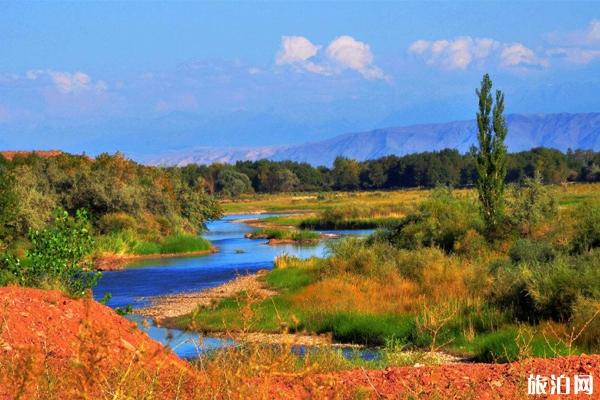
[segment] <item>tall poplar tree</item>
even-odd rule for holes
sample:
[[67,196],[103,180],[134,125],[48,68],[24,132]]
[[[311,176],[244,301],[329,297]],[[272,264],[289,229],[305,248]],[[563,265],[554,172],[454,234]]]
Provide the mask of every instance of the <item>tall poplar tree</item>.
[[477,114],[478,137],[479,147],[475,150],[478,178],[476,184],[481,205],[481,211],[486,227],[486,234],[490,240],[498,235],[504,216],[504,199],[507,150],[504,142],[508,132],[503,114],[504,110],[504,94],[496,89],[494,102],[492,96],[492,82],[488,74],[484,74],[480,88],[476,92],[479,102],[479,110]]

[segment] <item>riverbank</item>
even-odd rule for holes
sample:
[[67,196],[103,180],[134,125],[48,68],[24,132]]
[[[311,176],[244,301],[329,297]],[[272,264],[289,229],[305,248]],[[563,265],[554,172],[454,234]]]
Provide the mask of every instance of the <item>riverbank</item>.
[[[237,277],[221,285],[203,291],[188,293],[181,293],[165,296],[159,296],[152,298],[150,306],[134,310],[134,313],[154,320],[156,324],[170,328],[181,329],[181,317],[192,314],[199,308],[209,308],[226,299],[230,299],[242,295],[246,298],[251,298],[257,301],[265,300],[277,294],[275,290],[269,288],[264,279],[268,272],[267,270],[261,270],[256,273]],[[223,330],[210,330],[210,336],[248,343],[319,347],[324,346],[337,346],[332,342],[331,335],[312,335],[293,333],[274,333],[232,330],[223,327]]]
[[191,313],[199,307],[207,307],[213,305],[226,298],[230,298],[235,296],[242,292],[246,292],[249,296],[253,296],[260,299],[265,299],[276,294],[276,291],[269,289],[262,278],[267,274],[268,270],[261,270],[253,274],[239,276],[221,285],[208,289],[195,292],[179,293],[171,295],[152,297],[150,306],[134,310],[136,314],[152,318],[162,324],[167,320]]
[[192,257],[206,255],[215,253],[219,251],[218,247],[212,246],[207,250],[203,250],[187,252],[171,253],[160,253],[139,255],[127,254],[102,254],[94,259],[94,266],[97,271],[110,271],[123,269],[127,264],[135,261],[144,260],[169,258]]

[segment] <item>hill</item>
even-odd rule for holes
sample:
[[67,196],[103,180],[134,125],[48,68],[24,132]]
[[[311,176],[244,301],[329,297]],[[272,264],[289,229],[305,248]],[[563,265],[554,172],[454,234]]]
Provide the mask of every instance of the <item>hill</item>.
[[[324,141],[317,141],[299,145],[245,148],[227,148],[205,147],[170,152],[147,158],[146,163],[166,165],[207,164],[214,162],[232,163],[239,160],[255,160],[263,158],[274,160],[290,160],[309,163],[315,165],[330,165],[338,155],[360,160],[374,159],[387,155],[403,155],[411,153],[440,150],[446,148],[454,148],[465,153],[476,141],[476,128],[474,120],[441,123],[384,128],[370,131],[344,134]],[[600,150],[600,113],[559,113],[557,114],[512,114],[507,116],[509,131],[507,143],[510,152],[514,152],[539,147],[555,148],[563,151],[572,148]]]

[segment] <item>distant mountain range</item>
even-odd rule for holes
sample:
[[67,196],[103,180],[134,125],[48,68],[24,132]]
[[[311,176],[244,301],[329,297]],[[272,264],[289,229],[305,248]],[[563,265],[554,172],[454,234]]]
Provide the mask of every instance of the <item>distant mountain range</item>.
[[[239,160],[256,160],[264,158],[274,160],[290,160],[309,163],[315,165],[331,165],[337,155],[359,160],[373,159],[388,155],[403,155],[418,152],[433,151],[451,147],[465,153],[476,141],[476,126],[474,120],[464,121],[385,128],[362,132],[345,134],[326,140],[297,145],[235,148],[199,147],[187,150],[171,151],[143,160],[148,163],[163,165],[209,164],[213,162],[233,163]],[[509,132],[506,142],[510,152],[515,152],[543,146],[564,151],[569,148],[600,150],[600,113],[560,113],[556,114],[513,114],[506,116]]]

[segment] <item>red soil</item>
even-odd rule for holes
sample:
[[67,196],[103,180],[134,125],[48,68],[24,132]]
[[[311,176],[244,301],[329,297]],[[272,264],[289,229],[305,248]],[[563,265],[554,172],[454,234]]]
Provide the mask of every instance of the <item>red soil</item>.
[[[600,399],[600,355],[563,357],[552,359],[530,359],[519,363],[505,364],[453,364],[430,367],[408,367],[369,371],[359,370],[318,375],[280,378],[273,383],[273,396],[280,398],[322,398],[335,399],[356,398],[447,399],[487,399],[562,398]],[[527,379],[530,374],[538,374],[550,378],[552,374],[558,376],[563,374],[571,378],[571,395],[539,396],[527,396]],[[592,395],[583,394],[573,395],[573,375],[593,375],[594,389]]]
[[[83,392],[90,398],[100,397],[103,382],[117,382],[128,373],[129,380],[148,381],[145,377],[160,376],[169,384],[154,390],[172,394],[180,376],[191,373],[189,365],[164,349],[159,343],[153,341],[144,333],[138,330],[133,323],[118,315],[111,309],[90,299],[72,299],[59,292],[15,287],[0,288],[0,399],[18,397],[19,390],[23,392],[22,398],[44,397],[45,392],[60,393],[60,398],[84,397]],[[53,381],[53,388],[47,387],[47,381]]]

